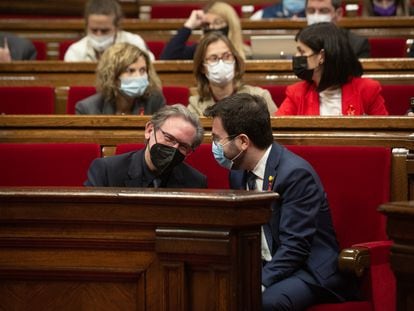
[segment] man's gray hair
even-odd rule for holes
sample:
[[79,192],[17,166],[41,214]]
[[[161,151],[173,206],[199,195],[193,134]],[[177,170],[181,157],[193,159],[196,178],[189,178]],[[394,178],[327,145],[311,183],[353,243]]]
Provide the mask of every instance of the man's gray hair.
[[187,109],[184,105],[180,104],[175,104],[173,105],[167,105],[162,108],[155,113],[152,117],[151,122],[155,128],[160,128],[165,122],[168,118],[173,117],[180,117],[186,121],[192,124],[196,130],[196,134],[194,140],[192,144],[192,148],[197,148],[201,144],[203,139],[204,131],[203,127],[202,127],[198,116]]
[[[341,7],[342,3],[342,0],[331,0],[331,3],[335,10]],[[308,1],[309,0],[306,0],[306,6],[308,2]]]

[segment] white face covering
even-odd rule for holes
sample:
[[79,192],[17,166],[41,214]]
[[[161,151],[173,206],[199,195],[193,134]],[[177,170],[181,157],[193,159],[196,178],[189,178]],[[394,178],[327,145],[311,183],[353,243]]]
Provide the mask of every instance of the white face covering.
[[95,50],[98,52],[102,52],[105,50],[114,43],[114,35],[98,36],[92,34],[88,34],[88,39],[94,50]]
[[235,62],[234,62],[230,64],[223,62],[224,61],[220,59],[218,63],[214,65],[206,64],[207,70],[207,71],[206,75],[209,81],[219,85],[224,85],[229,82],[233,80],[234,76]]
[[316,14],[307,14],[306,17],[308,26],[309,25],[325,22],[332,22],[332,16],[329,14],[320,14],[314,13]]

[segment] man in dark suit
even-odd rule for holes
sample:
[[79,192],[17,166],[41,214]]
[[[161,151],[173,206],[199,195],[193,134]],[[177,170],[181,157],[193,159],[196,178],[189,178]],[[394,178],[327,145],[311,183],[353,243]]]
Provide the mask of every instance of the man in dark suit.
[[86,186],[119,187],[150,187],[181,188],[207,188],[206,176],[183,162],[186,156],[201,144],[203,137],[203,130],[196,115],[192,114],[185,106],[178,104],[170,106],[165,106],[152,116],[151,120],[146,124],[145,131],[146,147],[141,150],[115,156],[95,159],[90,166],[88,173],[88,179],[85,183]]
[[16,36],[10,33],[0,32],[0,62],[9,62],[13,60],[36,60],[37,52],[35,47],[31,41],[27,39]]
[[222,100],[206,109],[205,115],[213,118],[212,128],[213,152],[216,159],[221,165],[230,169],[230,186],[234,189],[256,189],[260,191],[271,190],[280,194],[280,199],[273,203],[271,218],[262,228],[262,290],[263,310],[303,310],[312,305],[319,303],[344,301],[352,297],[353,282],[340,274],[337,267],[337,258],[339,250],[324,189],[319,178],[311,166],[304,160],[273,141],[269,114],[262,98],[248,94],[236,94]]
[[[320,22],[331,22],[336,24],[341,18],[343,14],[342,1],[340,0],[306,0],[306,16],[308,25]],[[368,39],[360,36],[353,33],[347,29],[341,28],[348,40],[353,50],[358,58],[366,58],[370,57],[370,47]]]

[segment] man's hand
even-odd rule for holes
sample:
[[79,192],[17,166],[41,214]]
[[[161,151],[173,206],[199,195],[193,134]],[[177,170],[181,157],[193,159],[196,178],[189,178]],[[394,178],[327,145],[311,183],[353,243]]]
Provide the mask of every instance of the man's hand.
[[7,37],[4,37],[4,47],[0,47],[0,62],[11,62],[12,59],[11,58],[9,48],[8,49]]

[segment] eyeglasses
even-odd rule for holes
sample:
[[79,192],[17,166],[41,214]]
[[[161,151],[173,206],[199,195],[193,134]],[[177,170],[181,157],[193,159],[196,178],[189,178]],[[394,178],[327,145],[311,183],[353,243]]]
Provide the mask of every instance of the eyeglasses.
[[210,57],[205,58],[205,63],[209,65],[214,65],[218,64],[221,59],[225,64],[230,64],[234,63],[235,59],[233,54],[230,52],[226,52],[221,55],[221,57],[215,54],[208,56]]
[[[217,144],[221,144],[223,146],[228,143],[236,137],[238,136],[238,134],[230,135],[226,137],[220,139],[213,134],[213,138],[212,139],[213,143],[217,145]],[[223,144],[220,142],[224,140],[229,140],[225,143]]]
[[175,146],[178,145],[177,149],[183,154],[186,156],[187,156],[193,152],[194,151],[192,147],[189,144],[181,142],[178,140],[172,135],[167,132],[163,131],[160,127],[159,129],[164,137],[164,141],[167,145],[171,146]]

